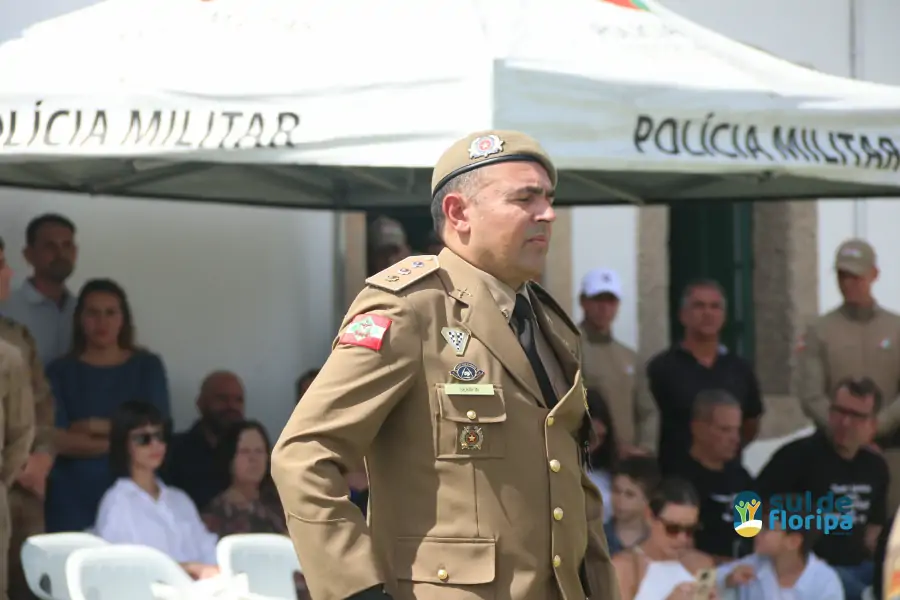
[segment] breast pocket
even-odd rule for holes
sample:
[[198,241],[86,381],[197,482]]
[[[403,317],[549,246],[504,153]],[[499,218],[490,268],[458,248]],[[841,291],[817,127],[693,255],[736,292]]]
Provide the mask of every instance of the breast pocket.
[[438,411],[435,431],[436,459],[457,460],[471,460],[503,458],[505,454],[506,411],[502,388],[495,385],[493,395],[448,394],[443,384],[437,384],[435,390],[436,402]]

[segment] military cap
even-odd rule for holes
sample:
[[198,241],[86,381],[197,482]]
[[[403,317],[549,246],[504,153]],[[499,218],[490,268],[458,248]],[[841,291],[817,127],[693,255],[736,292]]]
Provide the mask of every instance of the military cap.
[[858,239],[852,239],[846,241],[838,248],[835,259],[835,270],[847,272],[860,276],[868,274],[871,270],[877,266],[877,261],[876,254],[872,246],[864,240]]
[[546,170],[555,188],[557,181],[557,170],[549,156],[536,140],[526,134],[515,131],[488,130],[473,133],[457,141],[445,151],[435,165],[432,178],[432,196],[452,178],[490,164],[511,161],[528,161],[540,163]]

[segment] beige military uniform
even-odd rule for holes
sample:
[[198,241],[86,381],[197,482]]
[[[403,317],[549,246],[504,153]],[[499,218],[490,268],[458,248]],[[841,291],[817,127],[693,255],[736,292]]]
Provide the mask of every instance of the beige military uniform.
[[[900,316],[878,306],[867,308],[845,305],[814,320],[798,344],[800,378],[799,396],[803,410],[818,427],[827,426],[830,399],[838,382],[849,377],[870,377],[883,393],[884,404],[878,419],[878,436],[900,436],[900,404],[897,400],[900,389]],[[876,264],[876,256],[873,248],[863,240],[848,240],[837,250],[834,269],[865,276]],[[900,504],[900,448],[885,448],[885,455],[891,474],[888,507],[892,513]]]
[[[508,322],[516,293],[446,249],[437,257],[412,257],[369,279],[347,314],[330,358],[292,415],[273,451],[272,472],[288,517],[289,528],[313,598],[320,600],[341,600],[381,582],[396,600],[481,598],[526,600],[585,599],[612,600],[620,598],[603,531],[602,498],[584,473],[578,435],[586,413],[577,328],[543,290],[531,283],[526,290],[544,338],[537,340],[540,355],[557,357],[544,363],[561,396],[553,410],[546,409],[536,377]],[[365,454],[370,484],[369,525],[350,501],[342,474]],[[461,373],[469,362],[477,376],[468,383],[450,373]],[[587,582],[578,573],[584,564]]]
[[637,369],[637,356],[635,351],[614,339],[611,335],[598,332],[583,322],[580,327],[582,335],[582,361],[585,383],[588,388],[596,389],[608,403],[619,442],[655,451],[658,439],[658,412],[647,387],[643,369]]
[[[883,393],[884,405],[879,418],[879,435],[890,435],[900,429],[900,403],[897,398],[900,387],[900,315],[876,306],[872,309],[860,309],[844,306],[818,318],[807,330],[798,347],[800,375],[799,397],[805,413],[817,426],[826,427],[831,396],[837,383],[847,377],[870,377]],[[885,457],[890,467],[891,477],[888,509],[893,512],[900,504],[900,448],[885,448]]]
[[[37,352],[36,342],[26,327],[8,318],[0,316],[0,339],[10,343],[17,347],[25,358],[30,368],[35,417],[35,438],[32,452],[53,454],[54,408],[52,393]],[[27,538],[44,532],[44,500],[16,483],[9,491],[10,512],[13,526],[8,558],[9,566],[9,592],[13,598],[26,597],[30,595],[21,565],[21,548]]]
[[14,483],[30,454],[35,434],[35,415],[31,376],[27,361],[18,347],[0,338],[0,426],[0,448],[2,448],[2,462],[0,466],[0,524],[0,580],[0,594],[7,599],[8,578],[7,565],[11,531],[11,522],[7,492]]

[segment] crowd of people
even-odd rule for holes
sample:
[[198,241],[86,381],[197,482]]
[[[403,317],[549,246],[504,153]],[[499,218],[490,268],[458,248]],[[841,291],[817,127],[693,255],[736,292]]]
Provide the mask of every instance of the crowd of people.
[[[875,305],[870,289],[877,275],[874,250],[857,239],[839,248],[835,265],[845,305],[822,319],[798,343],[797,352],[805,366],[803,405],[818,427],[816,433],[782,447],[754,479],[742,464],[742,449],[756,438],[764,406],[760,385],[751,363],[719,343],[728,303],[721,286],[713,280],[695,280],[684,289],[679,313],[685,337],[640,366],[635,352],[615,339],[613,329],[623,291],[618,275],[609,269],[594,269],[584,277],[581,291],[583,363],[592,426],[589,475],[604,499],[606,537],[624,600],[689,600],[697,588],[696,575],[715,566],[719,587],[737,589],[741,599],[804,598],[860,600],[864,589],[877,583],[875,552],[896,506],[890,502],[890,464],[885,458],[891,435],[882,416],[898,390],[884,389],[885,371],[898,368],[877,355],[869,362],[835,367],[841,352],[852,356],[847,328],[885,322],[894,327],[893,315]],[[19,289],[9,290],[9,269],[0,253],[0,337],[20,347],[30,363],[34,403],[34,441],[9,491],[11,519],[9,598],[30,598],[17,558],[24,538],[38,532],[91,531],[112,542],[145,544],[163,550],[197,579],[216,574],[215,544],[219,537],[235,533],[287,533],[285,515],[269,475],[270,437],[261,424],[245,419],[245,392],[239,375],[219,370],[204,377],[197,398],[198,420],[184,433],[171,432],[170,400],[163,359],[137,343],[127,292],[109,278],[87,281],[76,296],[65,286],[77,259],[76,226],[62,215],[48,214],[36,218],[27,226],[25,255],[33,271]],[[734,497],[750,489],[767,502],[777,495],[848,496],[852,528],[824,533],[820,528],[791,528],[764,505],[764,530],[753,540],[735,534]],[[381,269],[412,254],[400,224],[381,218],[370,229],[370,270]],[[355,504],[365,513],[368,483],[362,463],[346,476]],[[319,372],[314,368],[297,378],[296,401],[300,401]],[[893,351],[891,334],[872,334],[884,352]],[[838,348],[831,351],[829,322],[841,325]],[[810,507],[796,506],[794,512],[806,518]],[[302,578],[298,576],[298,594],[306,594]]]
[[[112,279],[91,279],[74,295],[66,285],[77,260],[76,227],[67,217],[45,213],[27,225],[25,256],[33,271],[19,288],[10,290],[11,273],[0,245],[0,339],[17,345],[28,362],[33,394],[11,400],[33,404],[34,443],[19,461],[4,448],[4,469],[17,468],[17,478],[9,488],[11,523],[9,555],[8,598],[31,599],[19,562],[20,547],[28,536],[44,532],[89,531],[113,543],[129,543],[156,547],[177,561],[196,579],[218,574],[214,546],[220,537],[236,533],[287,533],[285,517],[269,474],[270,437],[262,425],[245,417],[245,389],[238,374],[228,371],[214,371],[203,378],[196,401],[199,417],[186,432],[172,432],[169,387],[163,358],[138,344],[135,335],[134,318],[125,290]],[[298,401],[316,375],[314,368],[297,378]],[[298,593],[305,598],[305,585],[298,575]]]

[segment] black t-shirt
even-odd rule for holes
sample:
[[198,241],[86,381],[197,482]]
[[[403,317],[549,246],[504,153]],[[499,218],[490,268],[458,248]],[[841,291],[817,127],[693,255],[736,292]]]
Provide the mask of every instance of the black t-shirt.
[[[661,470],[664,475],[671,474],[673,467],[687,458],[691,443],[690,425],[694,400],[700,391],[719,389],[730,392],[741,404],[744,419],[755,418],[762,415],[763,407],[758,380],[750,364],[742,358],[724,349],[710,368],[699,363],[692,354],[680,346],[676,345],[658,354],[647,365],[647,375],[650,389],[659,410],[660,419],[659,460]],[[740,464],[740,454],[736,460]]]
[[884,458],[867,449],[861,449],[852,460],[847,460],[838,455],[825,433],[818,431],[813,435],[793,441],[776,452],[756,479],[756,490],[764,502],[774,494],[810,493],[815,500],[831,492],[835,497],[848,496],[853,500],[854,527],[849,533],[839,529],[821,537],[814,547],[814,552],[828,563],[837,566],[857,565],[871,557],[865,543],[866,524],[883,525],[887,522],[886,506],[889,472]]
[[714,556],[738,558],[752,552],[752,540],[736,535],[734,529],[733,505],[734,496],[740,492],[754,489],[752,478],[740,463],[731,462],[721,471],[710,470],[689,456],[674,466],[671,474],[685,479],[691,482],[697,491],[701,501],[700,507],[699,528],[695,535],[695,548]]
[[169,446],[165,463],[161,472],[163,481],[169,485],[183,490],[194,502],[199,511],[203,511],[212,499],[230,486],[231,476],[219,458],[216,450],[209,443],[198,420],[188,431],[174,436]]

